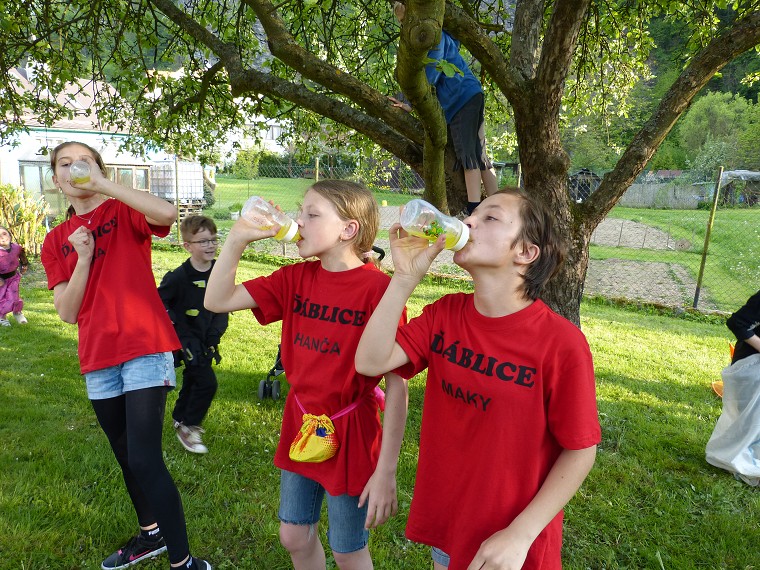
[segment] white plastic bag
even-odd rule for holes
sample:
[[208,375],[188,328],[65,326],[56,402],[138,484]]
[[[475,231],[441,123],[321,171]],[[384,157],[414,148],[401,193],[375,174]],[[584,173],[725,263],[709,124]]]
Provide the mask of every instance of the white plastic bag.
[[723,369],[722,373],[723,385],[723,409],[706,447],[706,460],[710,464],[733,473],[737,478],[750,485],[757,487],[760,483],[760,354],[753,354]]

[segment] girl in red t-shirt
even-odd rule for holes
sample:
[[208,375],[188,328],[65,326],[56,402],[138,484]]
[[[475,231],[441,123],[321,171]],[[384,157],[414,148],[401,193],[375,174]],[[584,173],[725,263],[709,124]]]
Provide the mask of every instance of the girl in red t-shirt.
[[[85,378],[88,396],[119,464],[137,516],[140,532],[102,562],[102,570],[123,568],[167,551],[172,568],[187,570],[212,570],[208,562],[190,556],[183,509],[178,491],[163,461],[162,430],[167,393],[175,384],[172,351],[181,347],[158,294],[151,266],[151,235],[166,236],[176,217],[174,205],[146,192],[122,186],[106,178],[106,168],[98,152],[84,143],[66,142],[56,147],[50,155],[53,181],[70,201],[69,218],[51,230],[44,242],[41,257],[58,314],[64,322],[78,324],[80,369]],[[89,164],[90,174],[86,181],[72,183],[70,168],[76,160]]]
[[[326,568],[325,553],[316,531],[323,499],[327,495],[329,529],[328,538],[338,568],[372,568],[368,546],[368,529],[380,524],[397,511],[395,472],[406,418],[407,387],[405,381],[395,374],[386,374],[386,404],[382,431],[375,392],[381,376],[358,375],[353,364],[355,350],[365,325],[388,284],[390,278],[370,263],[370,251],[379,226],[379,210],[373,195],[361,185],[348,181],[328,180],[315,183],[307,190],[297,222],[300,237],[296,243],[301,257],[318,259],[279,268],[274,274],[235,285],[235,276],[241,255],[249,242],[275,236],[280,228],[263,229],[243,216],[232,227],[209,279],[205,297],[205,308],[218,313],[251,308],[260,324],[282,321],[281,356],[290,386],[285,405],[279,443],[273,463],[282,470],[279,509],[281,543],[288,550],[295,569]],[[292,460],[288,452],[301,427],[305,413],[332,417],[339,445],[336,455],[322,462],[305,462]]]
[[454,261],[472,275],[474,292],[449,294],[425,307],[421,315],[399,329],[394,325],[407,300],[445,244],[445,235],[431,246],[426,240],[406,235],[398,224],[389,229],[395,271],[391,283],[367,326],[356,353],[357,370],[370,375],[396,369],[406,376],[427,370],[416,481],[406,532],[409,539],[433,546],[434,570],[473,570],[488,568],[557,570],[561,569],[562,511],[590,471],[601,435],[596,404],[594,374],[590,350],[581,330],[543,304],[539,296],[563,259],[563,248],[547,211],[532,197],[519,189],[504,189],[486,198],[464,221],[470,228],[468,244],[454,254]]

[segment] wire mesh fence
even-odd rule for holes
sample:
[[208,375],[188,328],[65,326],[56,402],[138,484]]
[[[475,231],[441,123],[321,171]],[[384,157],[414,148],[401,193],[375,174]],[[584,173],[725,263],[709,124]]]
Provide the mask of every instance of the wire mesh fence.
[[[591,236],[589,266],[584,288],[585,294],[660,304],[675,307],[693,307],[701,310],[731,312],[743,304],[760,286],[760,185],[730,184],[721,189],[719,204],[710,228],[713,183],[679,181],[663,178],[634,185]],[[275,167],[260,168],[258,177],[248,180],[218,178],[210,203],[203,208],[204,213],[216,219],[222,234],[227,229],[249,195],[261,195],[278,203],[287,213],[296,214],[300,200],[315,177],[360,180],[376,194],[381,212],[381,227],[376,244],[383,249],[388,249],[387,229],[398,220],[399,206],[422,193],[422,180],[394,164],[372,173],[354,168]],[[568,189],[579,202],[585,200],[598,186],[596,179],[584,172]],[[252,245],[254,250],[271,254],[298,257],[296,245],[264,240]],[[438,273],[459,276],[467,275],[452,262],[452,252],[444,251],[431,268]],[[500,174],[500,184],[515,184],[513,172],[505,168]],[[390,268],[389,254],[382,264]]]

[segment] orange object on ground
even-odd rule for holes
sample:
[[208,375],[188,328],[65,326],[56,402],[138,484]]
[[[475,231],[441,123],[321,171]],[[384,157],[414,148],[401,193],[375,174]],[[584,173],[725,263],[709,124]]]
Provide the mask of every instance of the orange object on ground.
[[[723,398],[723,381],[715,381],[711,383],[711,385],[713,390],[719,397]],[[729,343],[729,349],[731,360],[733,360],[734,352],[734,344]]]

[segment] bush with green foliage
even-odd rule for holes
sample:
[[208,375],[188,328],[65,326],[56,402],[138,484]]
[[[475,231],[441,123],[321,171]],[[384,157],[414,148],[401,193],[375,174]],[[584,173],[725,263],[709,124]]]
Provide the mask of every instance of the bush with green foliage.
[[215,190],[211,183],[208,182],[204,175],[203,191],[204,207],[209,208],[213,206],[216,200],[215,198],[214,191]]
[[694,159],[688,162],[688,166],[690,173],[694,180],[699,181],[707,181],[714,180],[717,175],[718,169],[721,165],[726,170],[731,170],[738,167],[736,160],[736,146],[732,141],[724,140],[715,140],[708,138]]
[[211,219],[222,221],[231,219],[231,210],[223,208],[211,208],[209,209],[204,209],[204,215],[213,218]]
[[45,229],[44,220],[47,209],[46,203],[40,198],[36,198],[22,188],[6,184],[0,184],[0,224],[8,228],[13,236],[13,240],[20,245],[30,254],[38,254],[45,236]]
[[255,147],[253,148],[240,150],[237,154],[236,159],[232,167],[232,173],[236,178],[247,179],[253,179],[259,176],[259,163],[262,151]]

